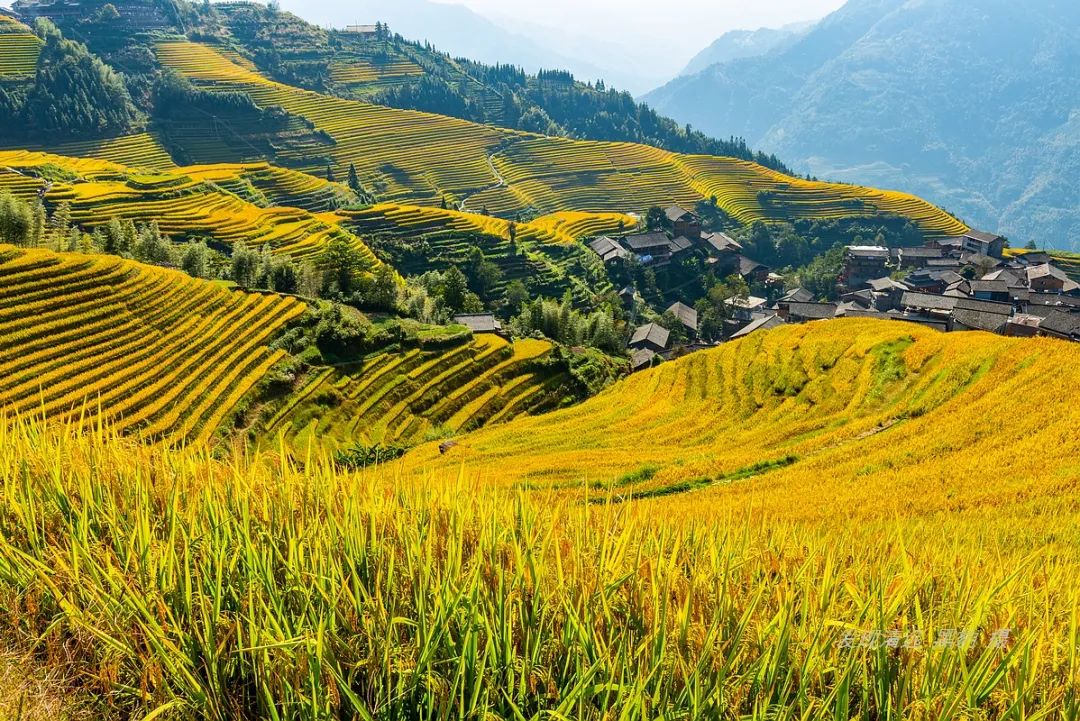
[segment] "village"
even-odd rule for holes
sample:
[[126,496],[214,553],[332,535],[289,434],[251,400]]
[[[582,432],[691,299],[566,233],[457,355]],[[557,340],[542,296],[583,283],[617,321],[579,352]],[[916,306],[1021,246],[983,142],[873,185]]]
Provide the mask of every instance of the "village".
[[[943,332],[984,331],[1014,337],[1046,336],[1080,342],[1080,286],[1047,253],[1032,251],[1009,253],[1004,237],[972,230],[961,236],[933,240],[917,247],[891,247],[875,245],[850,245],[844,249],[843,268],[837,280],[835,300],[823,300],[802,287],[786,288],[784,277],[746,255],[741,245],[725,233],[704,231],[698,215],[676,205],[664,210],[666,229],[617,237],[601,236],[588,245],[606,264],[635,263],[661,268],[692,248],[702,250],[718,276],[737,275],[751,288],[766,289],[772,299],[752,294],[727,298],[723,340],[711,342],[699,338],[698,312],[684,302],[673,302],[664,313],[682,325],[686,341],[677,341],[670,329],[655,321],[636,326],[630,339],[631,369],[636,371],[666,360],[783,324],[856,317],[868,317],[922,324]],[[628,307],[635,301],[635,290],[630,286],[619,292]]]

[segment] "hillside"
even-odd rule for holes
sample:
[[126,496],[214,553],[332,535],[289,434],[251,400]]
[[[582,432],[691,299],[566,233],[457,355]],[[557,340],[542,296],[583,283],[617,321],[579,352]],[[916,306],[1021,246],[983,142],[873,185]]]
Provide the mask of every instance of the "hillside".
[[0,405],[7,416],[44,414],[53,421],[103,420],[116,430],[136,432],[144,438],[208,440],[234,408],[285,354],[268,348],[271,341],[306,309],[304,304],[292,298],[234,292],[180,273],[109,257],[24,250],[0,244]]
[[[781,713],[813,720],[1072,717],[1079,578],[1076,408],[1054,391],[1076,381],[1075,345],[980,336],[943,336],[892,323],[849,321],[776,331],[637,376],[583,407],[470,435],[441,457],[427,449],[376,472],[351,473],[316,455],[291,463],[275,453],[239,452],[218,460],[196,448],[148,447],[104,432],[80,434],[28,424],[0,424],[0,644],[26,649],[25,677],[71,679],[65,695],[106,717],[381,719],[411,717],[423,708],[442,718],[524,718],[547,715],[595,721],[618,716],[771,720]],[[1014,411],[1019,400],[1038,408],[1039,422]],[[551,452],[552,476],[541,474],[540,452]],[[572,493],[548,492],[552,483],[572,485]],[[537,492],[506,492],[525,482]]]
[[373,354],[361,362],[345,366],[312,369],[309,378],[283,401],[255,431],[271,441],[283,436],[294,449],[313,449],[389,446],[409,447],[434,437],[443,437],[556,407],[563,397],[560,388],[570,384],[563,366],[550,358],[554,345],[545,341],[526,339],[511,343],[495,335],[480,335],[444,349],[398,349]]
[[795,41],[802,32],[809,28],[812,24],[796,24],[777,28],[760,28],[756,30],[735,30],[726,32],[692,58],[683,70],[679,73],[679,77],[694,75],[701,72],[714,65],[744,58],[758,57],[770,52],[778,47]]
[[[823,520],[843,508],[864,517],[884,517],[915,505],[925,511],[976,508],[1005,493],[1037,492],[1044,499],[1061,490],[1060,484],[1080,471],[1076,459],[1080,441],[1074,436],[1075,408],[1053,389],[1067,387],[1076,366],[1076,346],[1055,340],[1012,340],[981,333],[944,334],[897,321],[836,320],[768,331],[635,375],[578,407],[472,434],[445,456],[425,445],[406,458],[407,468],[467,468],[470,476],[515,487],[564,489],[620,497],[672,496],[683,513],[719,513],[752,505],[768,514]],[[1043,409],[1036,428],[1025,413],[1007,411],[1018,397]],[[928,485],[942,490],[926,496],[917,490]]]
[[783,156],[797,171],[905,188],[961,215],[977,226],[999,229],[1020,245],[1032,239],[1042,246],[1073,249],[1080,229],[1080,196],[1071,180],[1080,166],[1080,133],[1076,132],[1080,95],[1074,73],[1080,59],[1071,33],[1080,23],[1077,4],[1042,0],[1021,8],[1004,0],[931,0],[853,0],[788,46],[781,46],[760,57],[720,63],[650,93],[645,100],[661,112],[710,133],[742,134],[752,146]]
[[[177,240],[207,237],[229,246],[240,242],[253,248],[268,244],[272,252],[299,259],[322,254],[330,240],[343,239],[365,259],[365,270],[372,271],[380,264],[361,239],[333,222],[328,222],[316,215],[355,200],[348,188],[296,172],[261,164],[192,166],[159,172],[137,171],[117,163],[24,151],[0,151],[0,187],[24,199],[34,199],[44,189],[43,200],[52,207],[68,204],[71,219],[88,230],[104,226],[115,218],[158,223],[162,231]],[[121,153],[137,164],[144,155],[139,151]],[[90,148],[89,155],[113,155],[111,151],[100,152]]]
[[683,156],[641,145],[579,141],[525,134],[429,114],[399,110],[321,95],[275,82],[232,61],[209,45],[176,41],[157,45],[160,60],[202,87],[220,92],[243,91],[262,105],[278,105],[307,120],[334,140],[318,154],[284,151],[275,158],[277,163],[319,173],[329,162],[339,176],[354,163],[366,187],[384,201],[435,204],[444,199],[507,216],[530,208],[542,213],[568,210],[625,212],[673,202],[691,203],[715,195],[721,208],[742,221],[896,213],[913,218],[928,235],[956,233],[964,228],[958,221],[910,195],[842,185],[814,183],[783,175],[746,161],[702,156]]

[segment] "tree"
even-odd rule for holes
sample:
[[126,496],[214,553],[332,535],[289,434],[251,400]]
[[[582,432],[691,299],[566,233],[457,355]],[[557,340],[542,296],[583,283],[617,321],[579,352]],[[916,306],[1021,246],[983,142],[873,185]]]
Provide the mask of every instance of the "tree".
[[324,262],[326,270],[325,283],[332,287],[324,287],[324,291],[335,291],[344,296],[351,295],[354,289],[357,276],[364,268],[364,258],[355,248],[342,238],[335,238],[328,243],[324,258]]
[[348,185],[353,192],[362,197],[366,197],[366,193],[360,182],[356,168],[354,163],[350,163],[348,171]]
[[[29,240],[29,244],[36,247],[40,247],[45,243],[46,237],[45,229],[47,225],[46,212],[43,203],[39,201],[34,205],[32,213],[32,221]],[[62,250],[62,246],[61,239],[57,239],[55,246],[56,250]]]
[[659,230],[663,228],[666,220],[666,216],[663,209],[658,206],[653,206],[648,209],[646,216],[646,223],[649,230]]
[[332,165],[328,163],[326,170],[326,180],[329,182],[336,182],[336,180]]
[[385,264],[380,264],[374,274],[367,300],[370,305],[376,308],[391,311],[395,309],[397,304],[399,291],[398,281],[392,268]]
[[466,295],[468,291],[468,279],[457,266],[450,266],[443,275],[441,294],[444,303],[452,312],[461,312],[465,306]]
[[137,259],[144,262],[162,265],[173,265],[175,261],[174,249],[170,241],[161,234],[157,221],[155,220],[147,226],[143,226],[138,234],[138,240],[134,249],[134,254]]
[[527,288],[523,282],[519,279],[515,279],[507,284],[505,291],[505,306],[508,314],[513,315],[519,313],[524,305],[529,301],[529,293]]
[[28,204],[7,192],[0,194],[0,241],[21,246],[28,245],[33,227],[33,214]]
[[188,243],[185,247],[181,255],[180,264],[181,269],[189,275],[196,278],[209,278],[209,270],[210,250],[204,241],[198,242]]
[[67,200],[59,204],[53,212],[49,220],[48,225],[54,238],[61,239],[67,239],[71,224],[71,205]]
[[258,252],[249,248],[244,243],[238,243],[234,246],[231,261],[231,279],[242,288],[250,288],[254,287],[261,257]]
[[272,258],[269,276],[268,288],[277,292],[293,294],[298,292],[300,285],[300,272],[291,258],[282,256]]

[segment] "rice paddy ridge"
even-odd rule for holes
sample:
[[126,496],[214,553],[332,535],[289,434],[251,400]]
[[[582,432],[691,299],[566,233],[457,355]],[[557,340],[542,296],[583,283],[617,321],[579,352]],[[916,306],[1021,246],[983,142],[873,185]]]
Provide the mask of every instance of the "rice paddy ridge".
[[[487,258],[498,265],[503,275],[502,286],[515,279],[524,281],[540,294],[559,298],[569,288],[577,303],[585,303],[595,295],[612,289],[599,259],[577,241],[606,233],[617,233],[634,230],[640,221],[637,217],[618,213],[589,213],[565,211],[519,223],[489,216],[444,209],[383,203],[356,211],[339,211],[335,214],[345,226],[357,234],[374,240],[380,237],[402,238],[412,243],[424,241],[426,250],[398,261],[401,271],[410,275],[467,262],[470,251],[479,246]],[[509,254],[512,231],[518,254]]]
[[[609,143],[538,136],[420,112],[399,110],[327,96],[278,83],[228,60],[211,46],[187,41],[164,41],[156,46],[160,60],[204,88],[245,91],[262,106],[279,105],[310,120],[337,142],[329,150],[340,173],[354,162],[363,181],[385,201],[429,205],[468,198],[471,206],[487,208],[492,214],[509,215],[532,207],[545,214],[562,210],[625,212],[675,202],[687,204],[716,195],[719,206],[743,222],[896,214],[911,218],[928,236],[957,235],[967,230],[963,223],[925,201],[904,193],[801,180],[767,170],[755,164],[728,158],[680,155],[633,143]],[[507,185],[493,188],[489,157]],[[282,158],[310,172],[321,170],[285,153]]]
[[510,342],[496,335],[481,334],[460,345],[436,350],[415,349],[377,353],[358,364],[345,368],[314,369],[304,386],[290,396],[262,426],[262,436],[272,439],[285,438],[293,448],[337,448],[355,445],[414,445],[432,434],[447,435],[552,407],[558,402],[560,385],[566,380],[562,374],[544,367],[542,363],[554,346],[545,340],[526,339]]
[[[469,475],[508,485],[641,497],[670,496],[680,512],[693,514],[695,507],[711,509],[760,508],[761,512],[820,519],[859,503],[858,514],[883,517],[914,504],[930,509],[976,508],[998,496],[1034,492],[1051,496],[1080,471],[1076,405],[1058,391],[1078,380],[1077,346],[1052,339],[1010,339],[983,333],[943,334],[897,321],[849,319],[786,327],[765,332],[637,374],[578,406],[468,435],[446,456],[425,444],[404,459],[407,466],[418,471],[464,466]],[[1006,408],[1013,397],[1026,397],[1044,410],[1037,428]],[[1046,460],[1034,465],[1028,461],[1037,451]]]
[[102,420],[118,431],[152,439],[208,441],[237,404],[285,354],[268,348],[275,336],[307,308],[295,298],[235,291],[173,271],[108,256],[92,256],[0,245],[0,410],[8,416],[44,414],[50,421]]
[[336,223],[326,222],[304,207],[323,212],[348,191],[343,187],[294,171],[275,168],[264,163],[245,165],[194,166],[166,172],[136,172],[117,163],[26,151],[0,151],[0,187],[27,198],[35,198],[45,180],[28,181],[28,176],[47,175],[52,165],[76,177],[53,182],[44,197],[48,204],[70,203],[72,220],[90,229],[103,225],[115,218],[157,222],[164,233],[175,239],[207,236],[228,244],[241,242],[256,248],[268,243],[273,252],[299,259],[317,258],[331,239],[342,238],[363,255],[369,272],[381,264],[361,239]]
[[38,59],[43,43],[27,26],[11,17],[0,13],[0,81],[28,80],[34,77]]
[[177,167],[168,152],[152,132],[141,132],[130,135],[85,141],[76,141],[45,146],[22,145],[17,148],[0,148],[0,152],[7,150],[19,150],[46,153],[64,157],[106,161],[134,169],[157,171],[171,171]]

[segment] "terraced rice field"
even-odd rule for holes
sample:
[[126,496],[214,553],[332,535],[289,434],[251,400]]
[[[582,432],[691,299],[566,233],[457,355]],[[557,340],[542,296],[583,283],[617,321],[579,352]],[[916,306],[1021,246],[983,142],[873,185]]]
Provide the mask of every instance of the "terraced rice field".
[[[948,508],[959,498],[971,509],[992,495],[1019,494],[1037,485],[1045,494],[1080,474],[1080,437],[1074,433],[1075,407],[1061,396],[1057,376],[1076,363],[1077,346],[1052,339],[1010,339],[988,334],[944,334],[892,321],[850,319],[775,329],[635,375],[611,390],[574,408],[476,433],[444,456],[424,445],[407,461],[416,468],[468,466],[477,477],[510,485],[551,486],[581,490],[590,486],[622,496],[682,498],[672,512],[694,516],[696,507],[716,510],[755,507],[765,511],[820,520],[857,504],[861,515],[886,517],[913,502],[936,509]],[[1058,410],[1041,418],[1036,430],[1022,414],[1003,414],[995,409],[1017,397],[1043,399]],[[752,485],[733,482],[754,475]],[[927,495],[927,488],[950,490]],[[827,494],[820,480],[829,479]]]
[[[393,109],[321,95],[279,84],[232,62],[209,46],[184,41],[162,42],[156,47],[161,60],[203,87],[247,91],[260,105],[279,105],[306,118],[335,138],[336,145],[329,149],[341,173],[354,162],[366,185],[375,189],[381,199],[397,203],[434,205],[444,199],[506,216],[528,208],[548,213],[565,210],[600,212],[641,211],[652,205],[687,204],[715,195],[722,208],[743,222],[892,214],[910,216],[929,236],[956,235],[966,231],[964,224],[921,199],[902,193],[795,179],[737,159],[679,155],[646,146],[550,138],[474,124],[441,116]],[[288,159],[309,171],[302,153]]]
[[304,208],[324,211],[345,188],[299,173],[262,164],[246,165],[196,166],[165,172],[138,173],[120,164],[84,158],[71,158],[29,151],[0,151],[0,186],[25,197],[34,197],[45,181],[31,178],[48,163],[78,175],[75,181],[53,183],[44,198],[50,206],[69,202],[72,220],[89,229],[108,223],[113,217],[148,222],[156,219],[163,232],[175,239],[206,236],[225,243],[241,242],[256,248],[268,243],[272,252],[300,259],[318,257],[331,239],[342,238],[359,251],[366,259],[366,270],[374,270],[380,263],[363,241],[334,222],[326,222]]
[[424,75],[423,69],[413,62],[403,57],[397,57],[383,63],[369,58],[357,56],[339,58],[330,64],[330,78],[332,83],[345,86],[360,86],[365,90],[375,90],[394,86],[411,79]]
[[43,43],[28,27],[7,15],[0,14],[0,81],[12,81],[32,78],[35,73],[39,54]]
[[131,168],[154,171],[169,171],[177,167],[168,153],[153,135],[145,132],[132,135],[100,140],[71,142],[47,146],[19,146],[18,150],[26,150],[51,154],[73,158],[96,159],[118,164]]
[[51,422],[103,419],[120,431],[154,439],[207,441],[232,410],[284,354],[267,347],[276,334],[305,311],[305,305],[293,298],[234,292],[180,273],[106,256],[63,254],[0,245],[0,413],[27,415],[43,413]]
[[[543,216],[527,223],[517,223],[489,216],[417,206],[380,204],[362,210],[337,212],[336,216],[345,227],[362,237],[401,239],[413,245],[422,242],[425,250],[396,259],[400,271],[410,275],[466,263],[472,249],[480,248],[487,259],[499,266],[504,278],[498,292],[510,281],[522,279],[535,293],[557,298],[569,289],[577,302],[584,303],[593,296],[611,289],[607,274],[597,256],[577,242],[581,239],[635,228],[638,222],[637,217],[614,213],[585,213],[569,211]],[[518,254],[509,254],[511,225],[514,229]],[[591,271],[591,279],[582,274]]]
[[315,371],[304,387],[291,396],[265,425],[265,436],[272,438],[282,435],[298,448],[313,444],[319,447],[383,444],[411,445],[424,440],[428,434],[448,434],[506,420],[550,406],[558,399],[557,389],[563,378],[537,366],[537,362],[553,350],[550,342],[527,339],[512,343],[493,335],[477,335],[471,342],[449,349],[434,351],[410,350],[398,353],[378,353],[353,369],[324,369]]
[[516,240],[544,243],[570,244],[582,239],[634,229],[639,221],[637,217],[618,213],[557,212],[528,222],[517,223],[492,216],[426,207],[383,203],[358,211],[343,211],[339,213],[349,224],[367,232],[390,231],[415,234],[443,231],[483,234],[510,241],[510,227],[514,227]]

